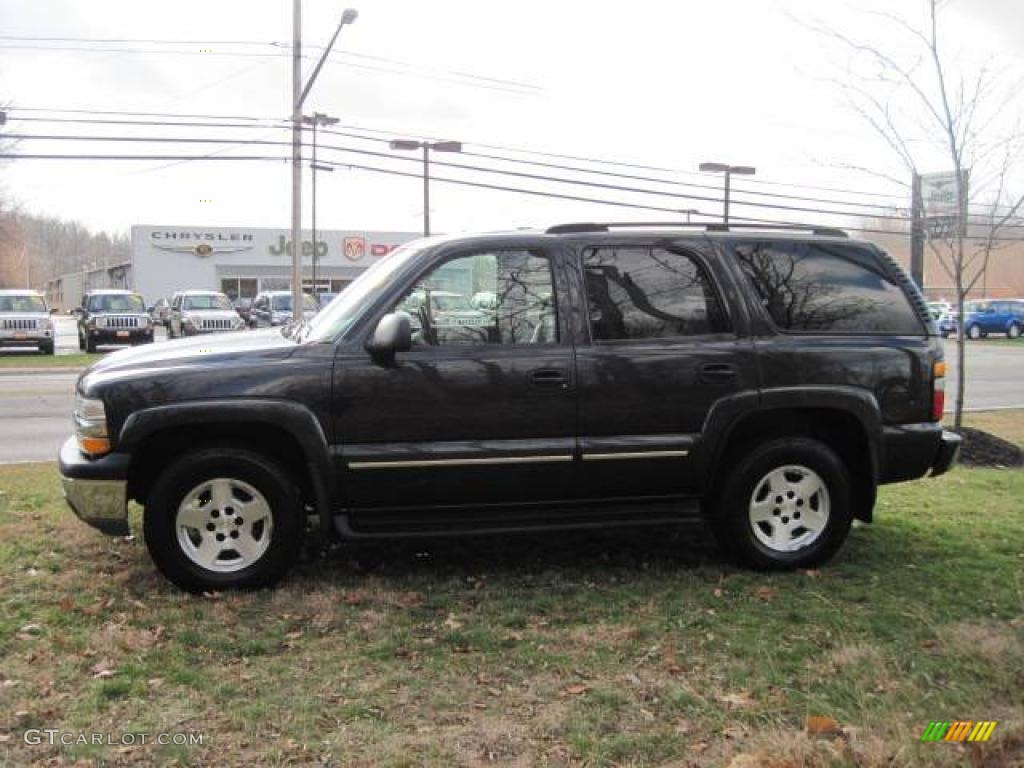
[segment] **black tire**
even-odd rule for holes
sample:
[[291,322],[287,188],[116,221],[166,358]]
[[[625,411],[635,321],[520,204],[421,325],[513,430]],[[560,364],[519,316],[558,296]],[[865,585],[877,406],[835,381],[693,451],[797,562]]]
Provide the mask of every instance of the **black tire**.
[[51,342],[44,342],[39,344],[39,352],[45,355],[54,355],[54,344],[51,340]]
[[[258,453],[233,445],[226,445],[200,449],[176,460],[160,474],[148,495],[143,524],[145,541],[153,561],[164,576],[181,588],[190,592],[230,589],[249,589],[271,586],[280,580],[297,559],[305,527],[305,517],[298,490],[292,478],[277,463]],[[215,478],[227,478],[245,483],[263,495],[269,507],[272,526],[268,547],[255,561],[239,570],[220,572],[202,566],[187,555],[177,537],[176,518],[179,506],[188,494],[201,484]]]
[[87,335],[85,339],[85,347],[84,351],[88,353],[95,353],[97,350],[97,345],[94,339]]
[[78,333],[78,344],[80,351],[85,351],[85,341],[82,332],[81,328],[79,328]]
[[[802,437],[780,438],[758,445],[740,458],[722,480],[719,490],[709,512],[709,522],[719,544],[733,559],[744,565],[761,570],[781,570],[811,567],[827,562],[839,549],[847,537],[852,521],[851,486],[849,472],[840,457],[828,446],[816,440]],[[794,465],[810,469],[823,481],[829,502],[828,516],[820,534],[806,545],[792,551],[783,551],[766,546],[756,535],[749,513],[755,494],[768,474],[774,470]],[[780,521],[789,521],[785,516],[780,516]],[[773,523],[761,523],[770,527]]]

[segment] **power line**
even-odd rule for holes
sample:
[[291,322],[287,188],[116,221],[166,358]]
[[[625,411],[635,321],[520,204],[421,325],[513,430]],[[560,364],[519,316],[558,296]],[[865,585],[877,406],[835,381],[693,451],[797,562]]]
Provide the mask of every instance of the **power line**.
[[[212,50],[196,51],[165,49],[59,45],[31,45],[0,43],[0,49],[15,50],[28,50],[44,52],[113,53],[127,54],[213,57],[224,58],[284,58],[292,55],[286,50],[269,52],[249,51],[220,51]],[[358,63],[347,59],[343,62],[346,67],[368,71],[444,82],[481,89],[524,95],[540,92],[540,87],[527,84],[505,85],[501,80],[462,73],[445,72],[435,73],[420,71],[414,66],[395,61],[406,69],[398,69],[365,63]],[[328,57],[329,63],[342,63],[338,57],[346,57],[346,52],[331,52]],[[302,53],[301,59],[310,60],[316,58]],[[370,55],[362,55],[360,59],[371,59]]]
[[[707,177],[699,172],[661,166],[656,166],[569,154],[542,151],[511,146],[476,142],[465,142],[477,147],[531,156],[570,160],[608,166],[659,172],[677,175]],[[207,118],[212,120],[231,119],[244,119],[252,121],[275,119],[249,116],[244,117],[219,115],[179,115],[171,113],[88,110],[76,110],[12,107],[10,111],[24,111],[89,114],[108,114],[134,116]],[[871,192],[761,179],[746,179],[744,183],[821,191],[899,200],[901,208],[906,205],[905,199],[892,193]],[[408,132],[398,132],[355,125],[343,125],[338,127],[391,137],[408,136]],[[438,138],[421,134],[421,138],[434,140]],[[738,190],[755,194],[761,194],[753,190]],[[504,158],[510,162],[516,162],[517,158]]]
[[[284,50],[286,56],[291,47],[291,43],[282,41],[250,40],[173,40],[153,38],[102,38],[0,35],[0,41],[7,40],[17,42],[49,42],[103,44],[160,45],[224,46],[271,47]],[[427,69],[461,78],[480,80],[494,84],[530,90],[543,90],[540,86],[526,82],[475,74],[475,73],[429,67],[405,60],[353,51],[336,51],[336,55],[398,65],[414,69]],[[323,46],[306,43],[305,48],[324,50]],[[47,46],[38,46],[40,50],[57,49]]]
[[[667,192],[646,188],[508,170],[452,161],[435,160],[435,165],[459,170],[507,176],[528,180],[570,185],[611,191],[717,204],[722,198],[698,195]],[[64,134],[8,134],[11,138],[19,140],[39,140],[162,143],[282,146],[291,143],[283,140],[263,139],[249,139],[239,140],[220,138],[198,137],[85,136]],[[809,214],[878,220],[907,222],[908,218],[904,216],[860,213],[839,210],[734,199],[734,205]],[[326,143],[320,143],[320,149],[385,159],[390,161],[419,162],[414,157]],[[1024,225],[1006,225],[1007,227],[1024,228]]]
[[[444,165],[465,170],[508,175],[531,179],[595,187],[641,194],[717,203],[722,198],[715,196],[670,193],[651,189],[602,184],[580,180],[525,173],[454,162],[435,161],[439,165]],[[591,168],[506,157],[487,153],[464,151],[463,155],[502,162],[550,168],[572,172],[642,181],[676,187],[706,189],[718,192],[719,186],[614,172]],[[263,123],[204,123],[159,121],[37,117],[17,118],[26,121],[168,126],[173,127],[186,127],[267,128],[274,118],[234,117],[232,119],[263,120]],[[823,215],[901,221],[907,221],[907,216],[879,213],[865,213],[816,207],[765,203],[735,197],[736,205],[741,205]],[[760,197],[891,211],[892,207],[855,202],[752,190],[737,189],[736,193],[742,195],[756,195]],[[389,154],[333,145],[323,145],[328,149],[410,161],[414,159]],[[90,114],[177,116],[170,113],[137,113],[108,110],[63,110],[68,112]],[[363,141],[384,142],[385,139],[332,129],[325,129],[324,133],[352,138]],[[974,222],[998,220],[998,216],[974,214],[969,219]],[[113,140],[108,137],[68,137],[67,140]],[[368,133],[392,133],[357,127],[354,129]],[[17,108],[23,111],[43,112],[56,110]],[[201,119],[220,119],[226,116],[200,116]],[[126,141],[144,140],[139,137],[121,137]],[[279,127],[287,127],[287,121],[278,120]],[[1007,224],[1006,226],[1020,228],[1024,225]],[[230,141],[240,146],[246,141]],[[152,141],[164,141],[163,137]],[[192,139],[180,139],[184,142]],[[270,144],[281,142],[263,142]]]
[[[163,161],[259,161],[288,162],[289,158],[281,156],[252,155],[246,156],[211,155],[123,154],[93,154],[77,153],[43,154],[1,153],[0,159],[72,160]],[[664,213],[679,214],[679,209],[623,201],[581,196],[520,187],[514,187],[442,176],[432,175],[430,181],[469,187],[542,197]],[[336,167],[410,178],[421,179],[421,173],[414,171],[404,171],[352,162],[323,160],[324,163]],[[855,226],[842,226],[846,230],[863,233],[907,236],[907,232]],[[769,225],[805,225],[799,222],[759,219],[737,216],[737,220]],[[1021,242],[1021,238],[992,237],[993,242]],[[698,211],[697,215],[715,219],[717,215]]]

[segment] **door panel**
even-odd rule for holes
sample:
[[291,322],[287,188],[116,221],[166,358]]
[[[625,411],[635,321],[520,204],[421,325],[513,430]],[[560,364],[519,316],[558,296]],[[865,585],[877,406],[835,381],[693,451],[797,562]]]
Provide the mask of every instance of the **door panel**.
[[360,515],[372,522],[372,512],[412,507],[429,516],[431,508],[477,506],[483,516],[490,505],[567,500],[574,494],[576,396],[573,351],[555,310],[564,280],[552,254],[538,251],[458,251],[439,258],[392,307],[413,314],[414,346],[385,364],[362,353],[338,357],[335,369],[335,427],[340,445],[338,465],[347,506],[357,526]]
[[687,494],[699,485],[691,474],[689,453],[715,400],[756,387],[756,367],[749,340],[737,338],[707,264],[693,252],[672,248],[610,245],[588,249],[581,254],[593,343],[577,349],[577,378],[580,402],[581,485],[591,497],[654,497]]

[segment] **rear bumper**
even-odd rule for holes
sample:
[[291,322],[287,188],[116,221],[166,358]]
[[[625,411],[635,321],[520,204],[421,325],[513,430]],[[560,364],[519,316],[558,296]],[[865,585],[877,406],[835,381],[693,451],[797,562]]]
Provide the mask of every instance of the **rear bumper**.
[[956,464],[959,458],[963,438],[958,433],[943,430],[939,448],[931,466],[931,476],[935,477],[946,472]]
[[89,459],[83,456],[79,450],[75,438],[71,437],[62,445],[59,455],[59,468],[65,499],[72,510],[82,521],[108,535],[126,535],[130,532],[127,511],[127,474],[129,458],[126,454],[113,453],[97,459]]
[[958,434],[946,431],[939,423],[928,422],[884,427],[882,461],[880,467],[880,483],[889,483],[915,479],[928,475],[935,476],[947,472],[955,463],[959,455],[961,439]]

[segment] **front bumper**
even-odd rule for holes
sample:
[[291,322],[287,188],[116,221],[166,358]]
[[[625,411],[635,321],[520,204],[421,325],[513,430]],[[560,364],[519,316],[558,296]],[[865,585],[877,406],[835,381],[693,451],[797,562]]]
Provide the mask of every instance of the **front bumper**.
[[962,444],[962,436],[954,432],[943,430],[941,437],[940,445],[931,467],[931,476],[934,477],[943,474],[953,467],[958,461]]
[[82,521],[109,535],[126,535],[130,532],[127,511],[127,474],[129,459],[128,454],[112,453],[97,459],[88,459],[80,453],[75,437],[71,437],[62,445],[59,455],[59,468],[65,499],[72,510]]
[[0,330],[0,346],[25,346],[52,343],[53,339],[53,334],[51,330],[37,329],[32,330]]
[[150,326],[144,329],[117,329],[95,328],[87,330],[88,337],[99,345],[132,343],[141,341],[150,343],[153,339],[153,328]]

